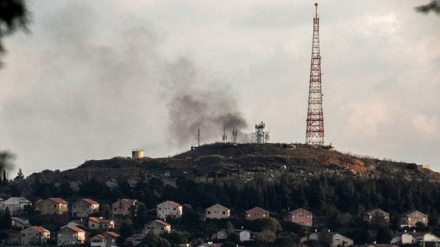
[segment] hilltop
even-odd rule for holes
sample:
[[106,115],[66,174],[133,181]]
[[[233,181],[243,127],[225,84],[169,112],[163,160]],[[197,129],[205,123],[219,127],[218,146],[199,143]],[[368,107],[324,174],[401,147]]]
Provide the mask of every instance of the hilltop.
[[145,174],[150,177],[155,177],[171,183],[178,177],[183,177],[200,182],[217,182],[227,183],[232,180],[237,185],[246,183],[258,177],[262,177],[268,182],[275,180],[284,174],[300,179],[308,179],[325,175],[353,176],[367,178],[393,177],[397,176],[407,179],[408,181],[415,180],[440,181],[440,174],[427,169],[423,169],[412,163],[396,162],[341,153],[328,146],[313,146],[302,144],[247,144],[217,143],[201,146],[172,157],[155,159],[146,157],[139,159],[133,159],[129,157],[116,157],[105,160],[90,160],[76,168],[64,171],[51,171],[47,170],[30,175],[26,184],[30,184],[37,178],[43,178],[48,183],[59,183],[67,181],[76,186],[86,179],[94,178],[100,181],[106,182],[110,185],[117,180],[128,180],[133,186],[139,179],[139,174]]

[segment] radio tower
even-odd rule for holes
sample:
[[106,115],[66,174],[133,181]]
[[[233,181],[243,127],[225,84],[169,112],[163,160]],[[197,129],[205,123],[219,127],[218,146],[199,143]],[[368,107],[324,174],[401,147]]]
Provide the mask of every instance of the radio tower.
[[309,90],[308,105],[306,133],[306,144],[315,145],[324,145],[324,121],[323,114],[322,101],[321,74],[321,60],[319,38],[319,19],[317,11],[318,3],[315,3],[315,15],[313,21],[313,32],[312,55],[311,60],[310,81]]

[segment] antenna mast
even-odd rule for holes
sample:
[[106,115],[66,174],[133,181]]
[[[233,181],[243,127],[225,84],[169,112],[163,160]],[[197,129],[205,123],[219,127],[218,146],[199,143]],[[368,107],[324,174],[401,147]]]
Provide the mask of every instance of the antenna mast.
[[313,19],[313,32],[312,55],[311,60],[310,79],[309,90],[308,105],[306,133],[306,144],[315,145],[324,145],[324,121],[322,104],[322,100],[321,74],[321,57],[320,53],[319,32],[319,19],[317,10],[318,6],[318,3],[315,3],[315,15]]

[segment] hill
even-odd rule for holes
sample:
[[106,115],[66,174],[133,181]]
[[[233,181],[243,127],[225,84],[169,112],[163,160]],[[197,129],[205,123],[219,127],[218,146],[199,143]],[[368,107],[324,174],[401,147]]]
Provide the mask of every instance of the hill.
[[105,160],[90,160],[76,168],[64,171],[51,171],[47,170],[32,174],[27,179],[16,182],[26,196],[32,196],[32,184],[39,181],[56,185],[68,182],[76,191],[83,182],[92,178],[104,183],[111,188],[115,187],[120,180],[126,181],[133,186],[140,181],[142,176],[158,178],[167,184],[175,184],[175,180],[180,177],[198,182],[227,184],[232,183],[236,186],[242,186],[256,179],[262,179],[266,182],[278,181],[281,176],[288,176],[295,179],[304,181],[323,176],[343,176],[373,179],[395,177],[403,178],[407,181],[429,181],[436,182],[440,181],[440,174],[427,169],[423,169],[412,163],[396,162],[352,155],[339,152],[328,146],[313,146],[302,144],[247,144],[217,143],[201,146],[172,157],[155,159],[146,157],[139,159],[133,159],[129,157],[116,157]]

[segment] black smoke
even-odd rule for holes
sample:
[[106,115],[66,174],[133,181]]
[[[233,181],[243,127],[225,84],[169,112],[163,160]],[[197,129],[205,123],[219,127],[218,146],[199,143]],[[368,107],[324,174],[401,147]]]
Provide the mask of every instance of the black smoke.
[[170,118],[169,130],[171,135],[170,140],[180,146],[192,144],[196,142],[197,129],[201,130],[201,141],[204,143],[221,140],[221,136],[224,127],[228,133],[232,137],[232,129],[237,129],[240,135],[247,126],[246,122],[238,108],[237,100],[233,96],[232,92],[225,84],[220,81],[210,81],[200,74],[194,64],[187,59],[182,58],[175,63],[171,64],[167,72],[167,85],[170,85],[172,94],[168,104],[168,110]]

